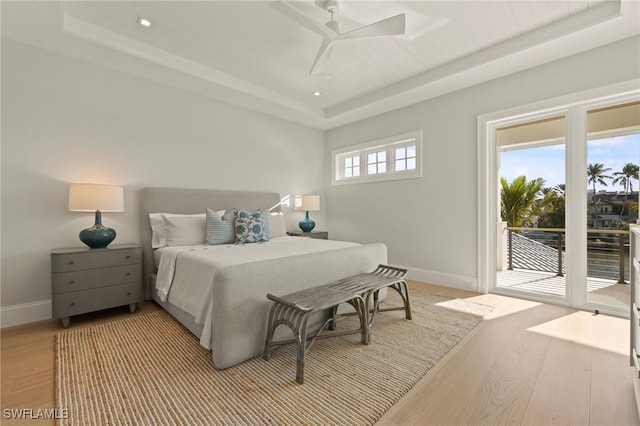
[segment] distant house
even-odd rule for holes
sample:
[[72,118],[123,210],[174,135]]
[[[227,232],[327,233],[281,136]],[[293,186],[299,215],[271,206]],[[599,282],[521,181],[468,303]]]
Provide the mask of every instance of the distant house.
[[624,225],[630,223],[635,222],[638,217],[637,205],[638,199],[638,192],[634,191],[627,194],[619,192],[602,192],[596,193],[592,200],[593,210],[592,216],[589,220],[589,227],[593,228],[612,229],[618,229]]

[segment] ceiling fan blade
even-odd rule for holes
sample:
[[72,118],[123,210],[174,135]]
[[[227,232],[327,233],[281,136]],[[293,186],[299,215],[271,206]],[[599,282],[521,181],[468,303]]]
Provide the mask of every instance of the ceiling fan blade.
[[310,18],[294,6],[283,0],[280,0],[270,3],[270,6],[282,13],[306,28],[325,38],[329,38],[335,35],[330,32],[330,30],[321,24]]
[[333,40],[325,37],[322,42],[318,52],[310,70],[309,75],[312,75],[317,69],[318,65],[327,61],[331,55],[332,49]]
[[396,35],[401,35],[405,33],[405,14],[399,14],[394,16],[393,16],[342,34],[337,38],[341,40],[346,39],[383,36]]

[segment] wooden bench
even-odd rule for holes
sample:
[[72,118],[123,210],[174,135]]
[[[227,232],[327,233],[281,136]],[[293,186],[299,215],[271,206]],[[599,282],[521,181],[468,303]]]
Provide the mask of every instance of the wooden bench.
[[[296,382],[304,384],[304,373],[305,355],[317,338],[334,337],[357,333],[361,333],[361,342],[366,345],[370,343],[370,334],[376,312],[404,310],[406,319],[411,319],[411,313],[408,289],[405,279],[407,270],[380,264],[373,272],[356,275],[325,285],[307,289],[283,296],[266,295],[274,302],[269,315],[263,358],[269,361],[273,348],[286,344],[296,343],[297,349]],[[343,315],[338,314],[338,306],[348,302],[354,309],[360,323],[359,329],[321,334],[328,328],[334,329],[336,321]],[[403,306],[380,309],[379,291],[384,288],[392,288],[401,295]],[[331,315],[313,335],[308,334],[308,323],[312,313],[331,309]],[[273,336],[276,328],[282,324],[287,326],[293,331],[295,339],[291,340],[273,342]]]

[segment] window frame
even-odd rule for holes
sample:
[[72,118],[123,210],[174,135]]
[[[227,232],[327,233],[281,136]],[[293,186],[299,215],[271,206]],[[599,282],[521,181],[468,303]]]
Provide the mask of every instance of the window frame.
[[[366,159],[366,175],[377,175],[386,173],[388,169],[388,150],[384,147],[376,147],[376,148],[364,151],[364,156]],[[370,162],[370,156],[375,154],[375,162]],[[370,167],[375,165],[375,172],[370,174]],[[384,164],[384,171],[380,171],[381,165]],[[384,158],[382,161],[380,154],[384,154]]]
[[[361,159],[359,155],[345,155],[341,160],[341,171],[344,179],[357,178],[361,176],[362,166]],[[345,172],[348,167],[351,169],[351,175],[346,177]],[[351,160],[352,162],[350,166],[345,165],[346,160]],[[354,174],[354,172],[357,168],[357,174]],[[356,159],[358,160],[356,165]]]
[[[332,185],[338,185],[418,178],[422,177],[422,131],[415,131],[407,133],[384,138],[360,144],[332,150]],[[415,169],[396,170],[396,148],[406,147],[414,145],[416,152],[415,159],[416,165]],[[384,163],[386,167],[385,171],[369,174],[369,154],[379,153],[386,152]],[[360,161],[360,176],[345,176],[345,159],[359,157]],[[382,162],[377,160],[376,165],[376,171]],[[414,157],[405,157],[406,160]]]

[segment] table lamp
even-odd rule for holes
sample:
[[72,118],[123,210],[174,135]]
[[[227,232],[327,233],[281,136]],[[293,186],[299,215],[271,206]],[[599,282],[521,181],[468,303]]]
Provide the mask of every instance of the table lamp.
[[69,192],[68,211],[95,212],[95,223],[93,227],[81,231],[79,237],[82,242],[91,248],[105,248],[115,239],[116,235],[115,230],[102,225],[101,216],[101,212],[120,212],[124,211],[124,204],[123,187],[111,185],[76,183],[70,185]]
[[299,222],[300,229],[304,232],[311,232],[315,226],[315,222],[309,218],[309,211],[320,211],[320,199],[319,195],[300,195],[296,196],[295,200],[294,211],[305,211],[305,219]]

